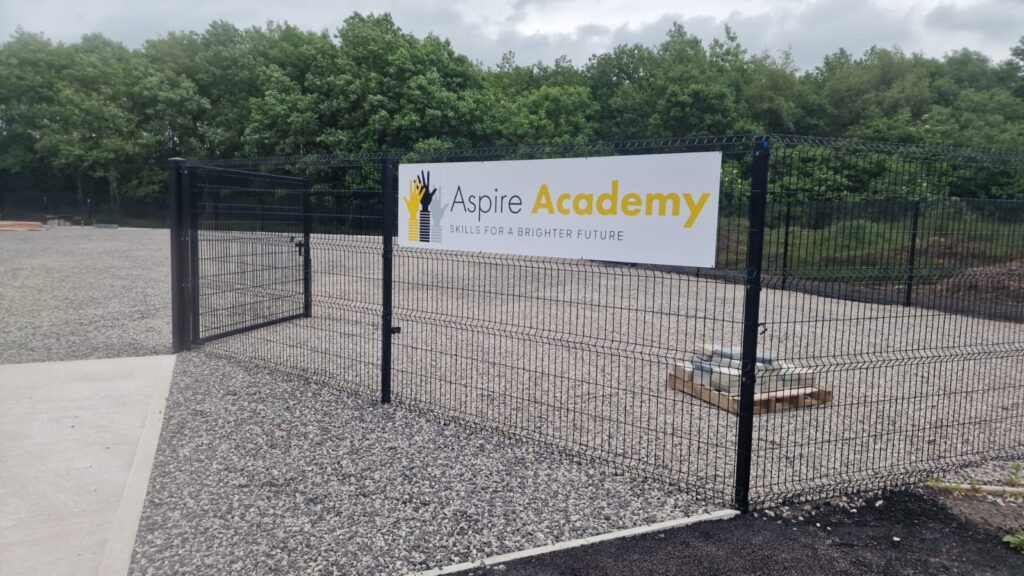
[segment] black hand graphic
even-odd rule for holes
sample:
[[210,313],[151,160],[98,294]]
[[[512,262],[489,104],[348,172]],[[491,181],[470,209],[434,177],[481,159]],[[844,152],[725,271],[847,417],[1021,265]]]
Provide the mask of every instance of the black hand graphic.
[[416,178],[417,183],[423,191],[423,195],[421,199],[421,210],[424,212],[429,212],[429,206],[438,189],[434,188],[432,191],[430,188],[430,177],[429,172],[421,171],[421,175]]

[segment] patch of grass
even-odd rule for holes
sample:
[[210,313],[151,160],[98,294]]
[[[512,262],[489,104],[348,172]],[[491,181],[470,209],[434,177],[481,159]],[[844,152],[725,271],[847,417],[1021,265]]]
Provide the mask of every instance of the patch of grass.
[[1011,549],[1018,551],[1024,554],[1024,529],[1014,534],[1007,535],[1001,540],[1009,545]]
[[970,488],[968,488],[961,484],[944,482],[936,478],[929,478],[926,482],[927,486],[934,489],[940,489],[952,492],[966,492],[970,489],[971,490],[977,485],[975,481],[971,481]]
[[1006,486],[1019,487],[1022,482],[1022,471],[1024,471],[1024,465],[1020,462],[1012,462],[1009,466],[1006,481]]
[[[905,283],[908,275],[912,234],[909,215],[897,210],[896,216],[888,218],[878,211],[869,215],[858,209],[856,204],[835,203],[836,218],[830,217],[825,225],[809,226],[808,218],[792,218],[787,231],[779,209],[771,210],[765,233],[765,273],[778,274],[785,270],[788,277],[799,278],[837,279],[869,283]],[[1024,259],[1024,231],[1016,220],[987,213],[953,202],[924,209],[918,222],[915,246],[914,283],[920,285],[940,282],[967,269],[998,265]],[[742,267],[745,254],[745,218],[724,215],[720,221],[718,265],[722,267]],[[794,213],[808,209],[794,204]],[[723,235],[730,240],[723,244]]]

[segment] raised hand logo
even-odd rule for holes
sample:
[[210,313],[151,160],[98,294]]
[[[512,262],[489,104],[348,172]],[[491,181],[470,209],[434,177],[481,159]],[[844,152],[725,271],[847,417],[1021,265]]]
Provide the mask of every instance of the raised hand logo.
[[440,211],[435,210],[430,216],[430,237],[432,242],[439,243],[442,241],[442,222],[445,215],[448,211],[450,203],[446,203],[442,206]]
[[419,241],[419,219],[418,215],[425,189],[420,186],[418,177],[416,181],[410,181],[410,191],[408,197],[403,196],[403,201],[409,214],[407,233],[409,241]]
[[421,171],[421,174],[416,178],[416,182],[422,191],[421,196],[421,211],[429,213],[429,206],[437,191],[436,186],[432,191],[430,188],[430,173],[428,172]]
[[[418,242],[431,242],[431,234],[432,230],[431,219],[431,215],[429,207],[437,192],[436,187],[431,190],[430,183],[430,173],[422,170],[420,175],[416,177],[414,184],[419,190],[418,194],[420,199],[420,211],[418,215]],[[410,220],[413,218],[410,213]]]

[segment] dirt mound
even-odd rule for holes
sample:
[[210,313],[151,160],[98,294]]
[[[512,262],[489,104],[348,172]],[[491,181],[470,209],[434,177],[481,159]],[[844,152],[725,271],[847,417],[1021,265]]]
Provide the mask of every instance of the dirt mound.
[[914,289],[919,296],[956,296],[978,300],[988,300],[1000,302],[1024,302],[1024,260],[1015,260],[1004,264],[966,269],[949,278],[932,285],[924,285]]
[[941,266],[954,267],[965,261],[978,262],[991,262],[995,260],[991,246],[982,242],[972,242],[962,238],[948,237],[942,237],[927,242],[921,243],[916,251],[921,262],[928,262],[935,266]]

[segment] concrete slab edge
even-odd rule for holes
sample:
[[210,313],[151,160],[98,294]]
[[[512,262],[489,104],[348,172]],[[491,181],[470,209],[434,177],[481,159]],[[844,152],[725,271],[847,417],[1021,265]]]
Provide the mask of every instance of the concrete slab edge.
[[456,573],[471,569],[498,565],[522,559],[595,544],[606,541],[625,538],[687,526],[709,521],[730,519],[740,514],[737,510],[725,509],[673,520],[577,539],[486,558],[480,560],[456,564],[415,573],[410,576],[442,576]]
[[155,457],[174,368],[176,356],[164,356],[159,372],[154,376],[157,380],[153,395],[149,404],[145,424],[137,446],[132,465],[122,495],[109,538],[102,557],[98,574],[102,576],[125,576],[129,570],[135,540]]

